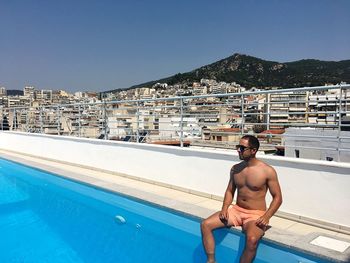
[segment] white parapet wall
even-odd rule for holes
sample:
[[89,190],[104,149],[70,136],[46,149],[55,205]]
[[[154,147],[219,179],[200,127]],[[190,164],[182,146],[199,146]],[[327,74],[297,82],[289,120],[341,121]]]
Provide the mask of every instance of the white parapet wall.
[[[239,162],[238,156],[235,151],[194,149],[156,145],[131,143],[59,136],[55,136],[14,132],[0,132],[0,149],[17,152],[25,154],[94,168],[128,175],[187,189],[204,194],[222,197],[226,188],[229,177],[229,172],[232,165]],[[350,229],[350,211],[349,207],[350,199],[350,164],[262,155],[258,157],[273,166],[277,171],[283,194],[283,203],[280,209],[280,213],[285,213],[302,218],[311,219]]]

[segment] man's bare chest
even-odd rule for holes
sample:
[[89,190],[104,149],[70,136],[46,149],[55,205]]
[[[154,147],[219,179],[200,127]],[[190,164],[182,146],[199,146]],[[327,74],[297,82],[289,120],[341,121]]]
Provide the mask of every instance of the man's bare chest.
[[266,188],[266,177],[263,173],[256,171],[255,172],[251,172],[249,173],[245,172],[241,172],[237,174],[234,175],[234,180],[235,184],[238,189],[247,187],[248,188],[253,191],[257,191],[262,190]]

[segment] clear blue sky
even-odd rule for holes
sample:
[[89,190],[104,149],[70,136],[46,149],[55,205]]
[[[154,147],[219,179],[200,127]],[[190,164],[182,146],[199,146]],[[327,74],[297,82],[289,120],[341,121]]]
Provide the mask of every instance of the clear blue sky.
[[350,59],[350,0],[328,0],[225,0],[219,1],[207,0],[39,0],[0,0],[0,86],[4,86],[8,89],[22,89],[26,85],[33,85],[40,89],[63,89],[69,91],[101,91],[126,87],[188,71],[237,53],[242,53],[273,61],[285,62],[308,58],[324,60],[339,60]]

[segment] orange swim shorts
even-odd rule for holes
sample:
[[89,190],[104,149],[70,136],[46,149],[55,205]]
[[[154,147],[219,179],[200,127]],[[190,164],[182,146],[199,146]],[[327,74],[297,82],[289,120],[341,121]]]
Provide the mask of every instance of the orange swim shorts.
[[265,214],[265,211],[261,210],[253,210],[245,209],[236,205],[230,205],[228,209],[229,218],[228,219],[228,225],[237,226],[241,226],[248,222],[253,220],[257,220],[260,217]]

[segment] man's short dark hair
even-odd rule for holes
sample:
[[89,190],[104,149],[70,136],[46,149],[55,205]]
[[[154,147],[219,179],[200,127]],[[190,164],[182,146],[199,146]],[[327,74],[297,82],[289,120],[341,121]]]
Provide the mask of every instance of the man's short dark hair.
[[241,139],[249,140],[248,141],[249,147],[258,150],[260,146],[259,140],[254,136],[250,135],[244,135]]

